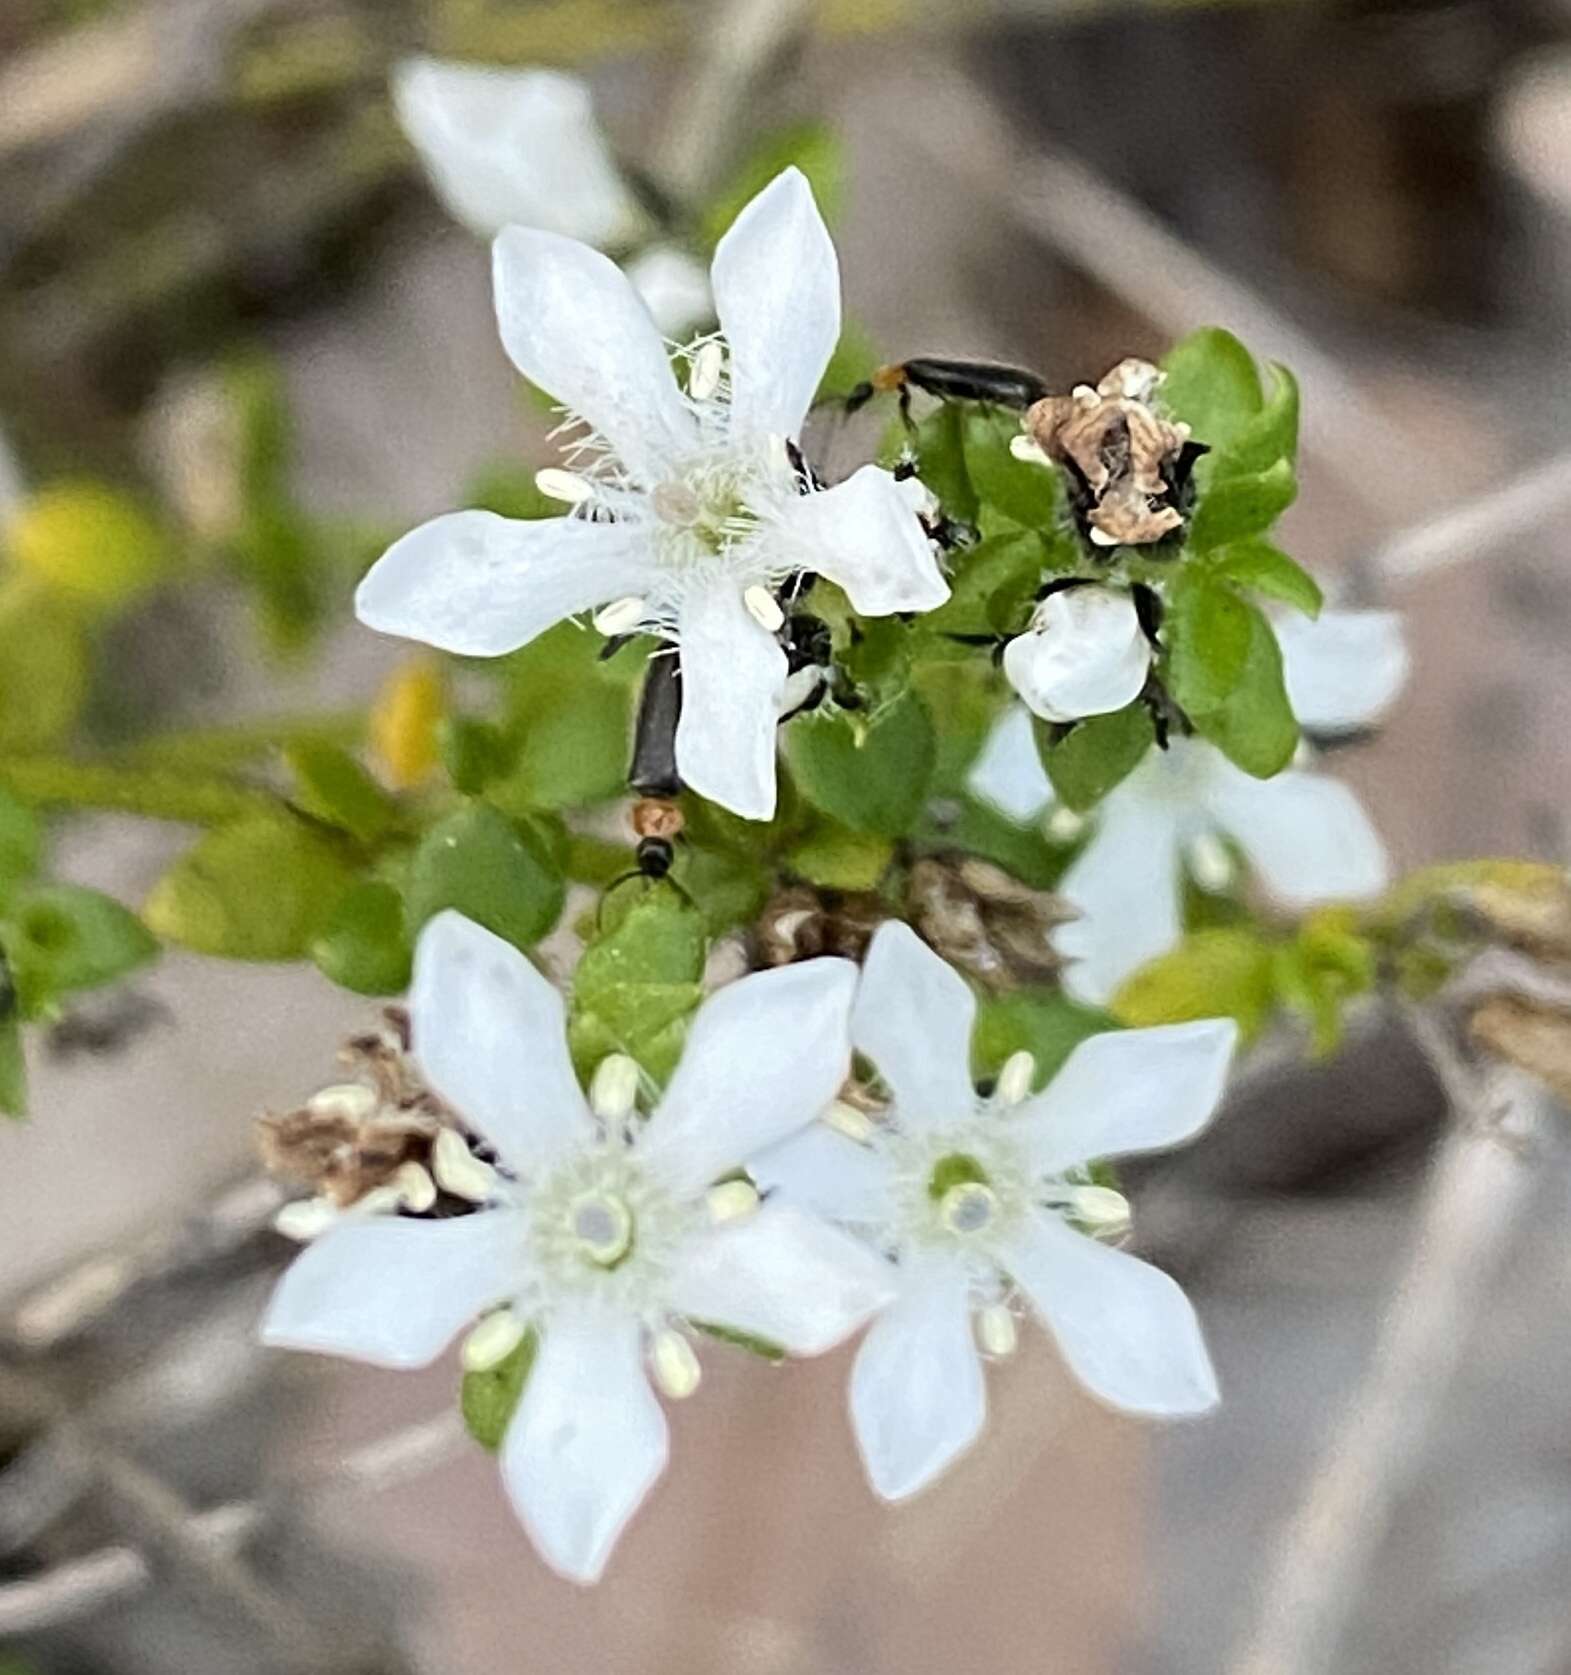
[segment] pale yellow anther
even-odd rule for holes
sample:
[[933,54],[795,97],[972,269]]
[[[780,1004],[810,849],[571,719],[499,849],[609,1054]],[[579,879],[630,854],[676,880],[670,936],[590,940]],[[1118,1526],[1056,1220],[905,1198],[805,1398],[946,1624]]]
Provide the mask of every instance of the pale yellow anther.
[[694,356],[689,377],[688,393],[696,401],[706,401],[715,395],[719,387],[724,365],[724,346],[718,341],[713,339],[702,344]]
[[1131,1210],[1127,1197],[1108,1187],[1088,1185],[1074,1188],[1071,1193],[1068,1207],[1072,1215],[1093,1232],[1101,1236],[1115,1235],[1127,1230],[1131,1223]]
[[273,1220],[274,1229],[282,1236],[301,1243],[308,1242],[324,1232],[339,1219],[340,1212],[334,1201],[324,1195],[291,1201],[280,1208]]
[[406,1162],[395,1171],[391,1183],[399,1194],[402,1206],[418,1214],[426,1212],[434,1206],[437,1194],[435,1185],[429,1172],[418,1163]]
[[455,1129],[443,1128],[436,1135],[432,1144],[431,1169],[437,1185],[445,1192],[472,1202],[484,1202],[491,1194],[495,1181],[495,1170],[487,1163],[474,1155],[461,1135]]
[[615,1122],[626,1119],[635,1109],[641,1073],[637,1062],[625,1054],[613,1053],[604,1058],[596,1068],[590,1083],[589,1099],[592,1110],[602,1121]]
[[557,467],[548,467],[535,472],[535,485],[540,492],[549,498],[572,505],[581,504],[593,495],[593,486],[586,478]]
[[996,1099],[1003,1106],[1017,1106],[1030,1096],[1036,1071],[1036,1062],[1033,1054],[1023,1049],[1010,1055],[999,1072],[996,1089]]
[[1089,528],[1088,532],[1091,543],[1100,547],[1107,548],[1115,547],[1121,544],[1119,538],[1094,525]]
[[716,1224],[732,1223],[745,1218],[756,1210],[760,1201],[758,1192],[750,1181],[737,1179],[723,1182],[709,1189],[706,1202],[711,1220]]
[[1034,438],[1022,433],[1012,438],[1010,444],[1010,453],[1016,460],[1026,463],[1047,466],[1053,465],[1051,458]]
[[783,609],[770,591],[761,585],[752,585],[743,592],[744,603],[750,615],[768,632],[775,633],[783,624],[785,619]]
[[483,1317],[464,1339],[461,1348],[461,1364],[466,1372],[475,1373],[485,1372],[497,1366],[509,1356],[524,1338],[526,1331],[525,1323],[505,1307]]
[[407,1206],[404,1188],[395,1178],[363,1194],[343,1211],[343,1215],[361,1218],[384,1214],[395,1214]]
[[357,1083],[343,1083],[321,1089],[308,1100],[307,1108],[315,1116],[337,1119],[355,1123],[366,1121],[376,1113],[380,1102],[374,1090],[366,1085]]
[[602,634],[611,637],[635,631],[644,619],[647,607],[644,599],[637,596],[625,596],[607,605],[596,612],[592,620],[595,627]]
[[669,1328],[656,1333],[650,1347],[649,1361],[654,1380],[661,1392],[673,1400],[683,1400],[695,1392],[701,1380],[701,1368],[694,1350],[683,1335]]
[[1086,827],[1085,817],[1076,811],[1065,806],[1059,806],[1053,810],[1046,823],[1046,833],[1055,842],[1068,843],[1077,840]]
[[1195,883],[1202,889],[1213,893],[1225,891],[1235,882],[1237,871],[1233,857],[1226,845],[1218,836],[1210,832],[1200,832],[1190,839],[1186,849],[1187,864]]
[[874,1126],[867,1114],[842,1100],[836,1099],[824,1112],[821,1120],[841,1134],[859,1143],[868,1143],[874,1132]]
[[1015,1316],[1009,1308],[1002,1304],[992,1304],[981,1310],[976,1317],[975,1325],[978,1343],[983,1352],[992,1357],[1003,1358],[1012,1354],[1018,1345],[1018,1329]]
[[1095,388],[1087,384],[1081,384],[1073,387],[1071,394],[1074,400],[1082,406],[1091,407],[1099,405],[1101,398]]

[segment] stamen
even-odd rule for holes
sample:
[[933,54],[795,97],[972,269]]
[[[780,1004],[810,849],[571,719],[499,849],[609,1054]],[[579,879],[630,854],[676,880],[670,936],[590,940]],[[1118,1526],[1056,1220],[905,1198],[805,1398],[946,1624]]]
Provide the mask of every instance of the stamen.
[[743,596],[744,603],[750,615],[768,632],[775,633],[784,625],[785,617],[782,608],[771,592],[761,585],[753,585],[746,589]]
[[391,1184],[398,1194],[401,1206],[419,1215],[429,1211],[436,1202],[436,1187],[429,1172],[418,1163],[406,1162],[395,1171]]
[[621,1199],[597,1192],[581,1194],[570,1203],[568,1220],[571,1231],[585,1255],[598,1266],[609,1268],[620,1262],[632,1248],[634,1232],[632,1213]]
[[460,1134],[455,1129],[443,1128],[436,1135],[432,1144],[431,1167],[436,1182],[445,1193],[474,1202],[484,1202],[489,1198],[494,1187],[496,1172],[490,1165],[475,1156]]
[[1052,459],[1032,437],[1022,433],[1012,438],[1010,444],[1010,454],[1020,462],[1051,467],[1053,463]]
[[323,1233],[338,1220],[341,1212],[330,1197],[321,1195],[314,1197],[295,1200],[282,1206],[273,1218],[273,1228],[281,1235],[297,1242],[306,1243]]
[[992,1304],[980,1311],[975,1322],[978,1342],[984,1354],[997,1358],[1005,1358],[1014,1352],[1018,1344],[1018,1326],[1013,1312],[1004,1304]]
[[696,1355],[687,1339],[680,1333],[668,1328],[656,1333],[650,1347],[650,1366],[655,1382],[664,1395],[674,1400],[681,1400],[693,1395],[701,1380],[701,1368]]
[[1056,842],[1067,843],[1077,840],[1085,829],[1086,821],[1083,815],[1065,806],[1056,807],[1046,822],[1046,834]]
[[724,346],[719,340],[711,339],[701,345],[693,359],[689,376],[688,395],[696,401],[706,401],[713,397],[719,388],[725,357]]
[[1069,1197],[1069,1212],[1098,1236],[1113,1236],[1128,1230],[1131,1224],[1131,1208],[1126,1197],[1113,1189],[1093,1185],[1074,1188]]
[[645,599],[638,596],[625,596],[601,608],[592,619],[595,628],[609,638],[634,631],[645,618],[647,607]]
[[1100,547],[1107,548],[1115,547],[1121,544],[1117,537],[1094,525],[1089,528],[1088,532],[1091,543]]
[[868,1143],[873,1136],[874,1126],[868,1115],[842,1100],[836,1099],[824,1112],[821,1120],[829,1126],[848,1138],[862,1144]]
[[1036,1070],[1036,1062],[1033,1054],[1024,1049],[1011,1054],[1001,1069],[997,1080],[996,1095],[998,1103],[1004,1106],[1017,1106],[1030,1096]]
[[573,505],[581,504],[591,498],[594,492],[593,484],[585,477],[558,467],[547,467],[536,472],[534,481],[538,490],[549,498]]
[[315,1116],[340,1119],[352,1123],[360,1123],[373,1117],[379,1108],[380,1101],[375,1091],[367,1085],[356,1083],[336,1084],[322,1089],[307,1100],[307,1109]]
[[503,1308],[483,1317],[465,1338],[461,1347],[461,1363],[465,1371],[475,1373],[487,1371],[497,1366],[513,1353],[526,1334],[526,1324],[509,1309]]
[[736,1222],[750,1215],[758,1207],[760,1200],[757,1190],[751,1182],[739,1179],[723,1182],[709,1189],[706,1200],[711,1220],[718,1225]]
[[631,1115],[635,1108],[641,1075],[640,1069],[635,1060],[624,1054],[614,1053],[601,1060],[592,1077],[589,1093],[590,1105],[596,1116],[607,1122],[621,1122]]

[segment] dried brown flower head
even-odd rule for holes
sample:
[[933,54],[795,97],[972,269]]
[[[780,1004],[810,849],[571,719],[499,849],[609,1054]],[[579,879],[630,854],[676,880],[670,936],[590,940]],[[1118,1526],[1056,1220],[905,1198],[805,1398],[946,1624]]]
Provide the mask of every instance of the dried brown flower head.
[[1473,1011],[1468,1021],[1468,1034],[1477,1045],[1543,1081],[1561,1101],[1571,1105],[1571,1011],[1525,995],[1500,993],[1487,999]]
[[1162,375],[1151,363],[1127,358],[1110,371],[1094,389],[1082,384],[1068,395],[1047,397],[1031,406],[1023,419],[1026,433],[1048,458],[1071,469],[1085,493],[1084,516],[1090,540],[1102,546],[1151,544],[1182,528],[1182,514],[1174,502],[1179,462],[1190,435],[1188,427],[1163,418],[1149,405]]

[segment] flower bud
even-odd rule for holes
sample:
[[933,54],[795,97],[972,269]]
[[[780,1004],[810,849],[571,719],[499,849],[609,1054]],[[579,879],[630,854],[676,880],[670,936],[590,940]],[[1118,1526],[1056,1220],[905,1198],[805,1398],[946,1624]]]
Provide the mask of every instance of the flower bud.
[[1054,723],[1120,710],[1138,696],[1146,680],[1152,653],[1129,592],[1096,583],[1058,589],[1038,604],[1026,632],[1009,641],[1002,660],[1008,680],[1035,715]]

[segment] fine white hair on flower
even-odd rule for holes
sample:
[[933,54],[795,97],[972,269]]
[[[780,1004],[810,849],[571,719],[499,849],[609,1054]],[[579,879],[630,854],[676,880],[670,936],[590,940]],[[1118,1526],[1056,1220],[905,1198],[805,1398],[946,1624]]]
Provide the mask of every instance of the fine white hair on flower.
[[638,1075],[622,1060],[584,1098],[569,1059],[562,997],[517,948],[452,911],[433,918],[419,938],[410,1003],[414,1054],[427,1081],[497,1153],[491,1196],[476,1212],[443,1220],[386,1219],[335,1224],[297,1258],[277,1285],[261,1328],[264,1342],[406,1369],[430,1364],[462,1329],[479,1320],[468,1365],[537,1334],[537,1356],[500,1450],[504,1487],[540,1555],[562,1576],[585,1584],[598,1579],[622,1530],[667,1462],[667,1425],[649,1378],[674,1397],[690,1393],[700,1373],[687,1336],[691,1322],[721,1325],[807,1356],[828,1350],[892,1297],[888,1266],[862,1243],[798,1206],[726,1200],[722,1216],[706,1193],[717,1177],[811,1122],[833,1097],[849,1068],[848,1019],[857,973],[849,962],[824,958],[743,978],[716,992],[696,1013],[680,1063],[646,1123],[631,1108]]
[[1026,631],[1010,640],[1002,656],[1006,678],[1030,710],[1045,720],[1062,723],[1122,709],[1137,697],[1145,685],[1153,652],[1128,589],[1087,584],[1058,588],[1037,605]]
[[969,1067],[976,1002],[965,981],[904,924],[889,921],[872,940],[852,1017],[852,1043],[872,1062],[893,1097],[890,1110],[861,1143],[822,1123],[753,1158],[749,1168],[772,1202],[795,1203],[846,1225],[896,1260],[899,1296],[873,1323],[857,1353],[851,1379],[851,1412],[858,1446],[875,1491],[893,1501],[923,1489],[977,1439],[986,1418],[980,1348],[998,1356],[1013,1347],[1016,1310],[1033,1313],[1053,1336],[1071,1372],[1097,1398],[1124,1411],[1167,1418],[1204,1412],[1218,1401],[1216,1380],[1193,1310],[1169,1276],[1092,1236],[1128,1224],[1122,1197],[1090,1179],[1092,1162],[1186,1142],[1209,1121],[1220,1100],[1237,1035],[1232,1020],[1218,1019],[1094,1036],[1077,1047],[1043,1092],[1030,1094],[1031,1064],[1006,1068],[991,1099],[977,1097]]
[[748,819],[771,819],[776,799],[775,732],[784,705],[787,670],[775,590],[799,571],[812,571],[843,587],[856,611],[873,616],[936,608],[949,594],[914,502],[890,472],[866,465],[841,484],[820,491],[804,481],[790,454],[840,333],[837,256],[804,176],[788,168],[745,207],[716,249],[711,273],[721,336],[690,346],[691,390],[679,386],[660,335],[624,273],[589,246],[545,231],[508,227],[495,242],[495,290],[501,337],[518,371],[562,402],[571,415],[570,479],[556,471],[548,481],[573,507],[565,518],[517,522],[479,511],[442,516],[395,542],[360,584],[355,608],[366,625],[462,654],[492,656],[515,649],[565,617],[613,604],[618,633],[641,627],[677,645],[684,697],[676,738],[677,769],[690,788]]
[[[1135,970],[1176,946],[1182,937],[1182,876],[1186,865],[1208,873],[1225,853],[1218,838],[1234,843],[1264,889],[1289,909],[1375,897],[1389,882],[1390,862],[1383,842],[1354,791],[1334,777],[1294,766],[1265,781],[1250,777],[1200,738],[1174,738],[1166,752],[1155,750],[1091,812],[1092,833],[1059,884],[1059,892],[1079,915],[1053,932],[1054,947],[1068,959],[1064,986],[1079,999],[1104,1005]],[[1325,735],[1355,731],[1380,719],[1400,692],[1410,664],[1399,614],[1382,611],[1327,611],[1316,621],[1278,623],[1289,699],[1305,729]],[[998,722],[969,774],[970,790],[1015,821],[1039,818],[1054,801],[1026,711],[1015,705]]]

